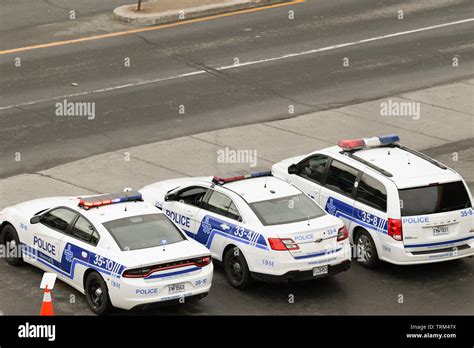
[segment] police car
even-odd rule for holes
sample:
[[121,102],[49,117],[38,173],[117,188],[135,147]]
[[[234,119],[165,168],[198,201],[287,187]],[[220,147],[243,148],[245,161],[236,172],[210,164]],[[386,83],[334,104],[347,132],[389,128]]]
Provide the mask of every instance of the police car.
[[7,262],[15,267],[24,261],[48,272],[55,272],[59,278],[85,295],[92,311],[99,315],[107,313],[114,307],[128,309],[163,301],[181,299],[185,297],[201,298],[207,295],[211,287],[213,267],[209,252],[205,247],[189,238],[161,212],[141,200],[141,195],[135,192],[85,197],[57,197],[32,200],[4,209],[0,214],[1,240],[7,252]]
[[347,230],[342,221],[328,214],[317,204],[312,201],[300,190],[275,177],[268,171],[226,178],[212,177],[184,178],[163,181],[147,186],[140,190],[145,201],[154,204],[161,209],[192,238],[209,248],[214,259],[222,262],[228,280],[233,287],[241,289],[250,284],[253,279],[275,282],[310,279],[328,276],[349,269],[350,265],[350,247]]
[[418,264],[457,259],[474,255],[474,235],[472,197],[462,177],[453,170],[421,153],[400,144],[398,135],[394,135],[340,141],[337,146],[281,161],[272,167],[272,174],[300,188],[330,213],[342,219],[348,227],[352,242],[357,245],[359,263],[369,268],[374,267],[381,260],[396,264]]

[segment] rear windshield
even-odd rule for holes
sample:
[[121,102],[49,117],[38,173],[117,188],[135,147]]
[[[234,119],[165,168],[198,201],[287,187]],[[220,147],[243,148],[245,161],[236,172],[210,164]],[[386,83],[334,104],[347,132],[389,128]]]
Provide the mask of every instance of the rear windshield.
[[263,225],[271,225],[284,224],[298,222],[323,216],[325,215],[325,211],[304,194],[297,195],[280,198],[252,203],[249,204],[251,208],[260,220]]
[[415,188],[399,190],[401,209],[401,216],[409,216],[430,214],[446,212],[463,209],[472,206],[468,193],[462,181]]
[[163,214],[150,214],[146,215],[134,216],[110,221],[103,224],[113,237],[122,250],[134,250],[150,248],[178,242],[185,240],[185,238],[176,226]]

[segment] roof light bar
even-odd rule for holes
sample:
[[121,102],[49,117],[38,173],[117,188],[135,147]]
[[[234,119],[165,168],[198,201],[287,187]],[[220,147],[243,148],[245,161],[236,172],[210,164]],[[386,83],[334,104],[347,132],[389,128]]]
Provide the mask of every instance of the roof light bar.
[[216,176],[213,177],[212,181],[218,185],[222,185],[231,182],[238,181],[251,178],[267,176],[271,176],[271,171],[263,171],[261,172],[257,172],[249,174],[236,176],[233,177],[223,178]]
[[387,144],[396,143],[400,141],[400,137],[396,134],[391,134],[387,135],[381,136],[378,137],[380,141],[381,144]]
[[348,140],[342,140],[338,142],[338,146],[342,148],[345,151],[353,151],[371,147],[377,147],[391,144],[399,142],[401,140],[397,134],[390,134],[386,135],[368,138],[364,138]]
[[118,203],[133,201],[138,201],[142,200],[142,195],[137,192],[128,192],[126,193],[122,193],[102,195],[83,198],[80,198],[79,202],[79,206],[88,209],[96,207]]

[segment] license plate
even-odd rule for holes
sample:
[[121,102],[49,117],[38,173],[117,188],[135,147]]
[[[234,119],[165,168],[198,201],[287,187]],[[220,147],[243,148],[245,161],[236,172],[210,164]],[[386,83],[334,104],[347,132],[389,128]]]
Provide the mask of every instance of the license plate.
[[436,236],[442,235],[449,234],[449,231],[448,226],[437,226],[433,227],[433,235]]
[[313,268],[313,276],[324,275],[328,274],[328,266],[326,265],[327,266],[322,266]]
[[169,294],[173,294],[183,292],[185,291],[185,283],[179,283],[177,284],[170,285],[168,286],[169,290]]

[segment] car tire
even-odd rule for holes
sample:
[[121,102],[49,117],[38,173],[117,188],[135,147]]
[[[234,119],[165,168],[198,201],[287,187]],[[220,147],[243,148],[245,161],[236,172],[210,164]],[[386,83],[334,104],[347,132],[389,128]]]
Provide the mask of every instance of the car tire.
[[371,236],[367,231],[363,230],[357,234],[355,242],[357,249],[357,260],[359,264],[366,268],[371,269],[375,268],[380,263],[377,252],[375,244]]
[[224,269],[228,280],[231,286],[238,289],[242,289],[246,288],[250,285],[252,281],[252,277],[248,267],[248,265],[243,254],[238,247],[233,247],[228,250],[224,256]]
[[7,257],[5,258],[8,264],[14,266],[19,266],[23,264],[23,258],[21,253],[20,242],[18,235],[14,227],[8,224],[3,228],[2,235],[2,244],[6,246],[9,249],[8,252],[11,253],[13,248],[18,247],[19,253],[19,257]]
[[112,306],[108,292],[107,286],[105,282],[98,272],[92,272],[88,274],[85,283],[85,292],[87,301],[90,308],[95,314],[99,316],[109,314],[112,310],[113,306]]

